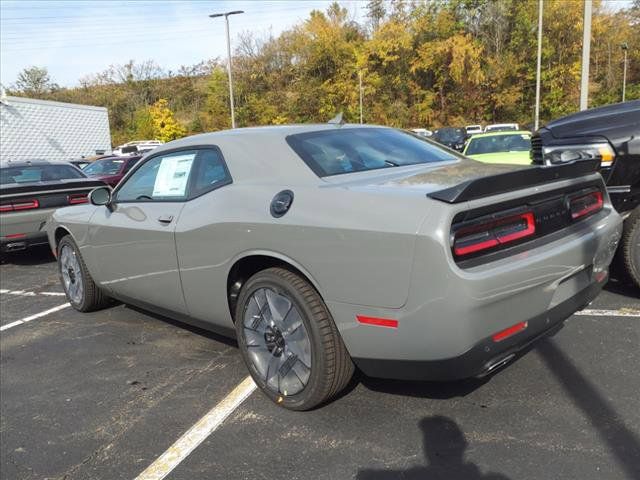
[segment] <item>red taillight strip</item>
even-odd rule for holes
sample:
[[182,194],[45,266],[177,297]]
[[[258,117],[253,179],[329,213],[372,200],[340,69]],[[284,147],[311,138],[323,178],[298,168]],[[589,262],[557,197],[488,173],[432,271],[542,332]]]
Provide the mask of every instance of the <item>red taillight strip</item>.
[[88,203],[88,198],[87,194],[72,194],[68,196],[68,203],[71,205]]
[[39,207],[39,203],[38,200],[33,199],[35,200],[22,201],[18,202],[13,202],[12,205],[13,210],[24,210],[35,209]]
[[16,233],[18,234],[13,234],[7,235],[3,238],[10,239],[25,238],[26,236],[26,234],[22,233]]
[[[573,198],[570,200],[571,212],[572,219],[574,220],[578,219],[595,212],[599,211],[603,208],[604,202],[603,195],[601,191],[595,191],[588,194]],[[594,199],[595,203],[588,204],[581,209],[575,212],[573,210],[573,206],[574,202],[577,202],[582,200],[589,199],[589,198]]]
[[0,213],[5,212],[13,211],[13,206],[10,204],[3,204],[5,205],[0,205]]
[[[456,233],[456,238],[460,233],[465,234],[481,233],[485,232],[492,237],[485,240],[459,247],[454,245],[454,253],[458,256],[463,256],[472,253],[484,250],[500,245],[512,242],[535,234],[536,229],[535,224],[535,217],[533,212],[527,212],[518,215],[494,221],[475,227],[471,230],[462,230]],[[492,231],[497,228],[507,226],[523,220],[526,222],[526,227],[515,232],[501,235]]]
[[492,338],[494,342],[499,342],[508,338],[513,335],[522,331],[526,329],[528,325],[528,322],[520,322],[514,325],[494,334]]
[[392,328],[398,328],[398,320],[381,318],[372,317],[357,315],[356,318],[359,323],[362,324],[378,326]]

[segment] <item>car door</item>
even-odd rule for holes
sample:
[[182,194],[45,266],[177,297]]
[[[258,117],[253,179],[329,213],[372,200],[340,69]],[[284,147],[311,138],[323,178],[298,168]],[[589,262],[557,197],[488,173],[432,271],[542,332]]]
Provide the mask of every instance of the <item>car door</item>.
[[146,160],[115,190],[111,206],[99,208],[92,217],[89,228],[89,240],[86,254],[95,267],[93,273],[98,283],[116,295],[143,302],[161,309],[182,313],[186,313],[178,269],[175,242],[175,226],[188,196],[189,180],[197,150],[182,150],[157,155]]

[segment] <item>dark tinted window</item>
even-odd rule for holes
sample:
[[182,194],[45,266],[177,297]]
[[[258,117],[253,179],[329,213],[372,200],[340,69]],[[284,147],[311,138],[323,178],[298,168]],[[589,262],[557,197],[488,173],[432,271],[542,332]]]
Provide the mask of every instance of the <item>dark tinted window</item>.
[[471,138],[465,153],[468,155],[494,153],[502,152],[529,151],[531,147],[531,138],[530,134],[510,134]]
[[222,157],[218,150],[210,149],[201,149],[197,156],[192,188],[191,197],[197,196],[214,189],[224,184],[229,183],[231,179],[228,173]]
[[385,128],[353,128],[337,129],[291,135],[287,137],[287,142],[317,175],[325,176],[399,166],[455,160],[457,157],[428,141],[403,131]]
[[131,158],[126,161],[126,164],[123,171],[123,174],[127,173],[132,168],[133,168],[140,159],[141,158]]
[[463,141],[466,135],[466,130],[459,128],[443,128],[438,130],[434,133],[434,137],[439,141],[450,142]]
[[187,198],[190,173],[198,150],[191,150],[172,153],[151,158],[143,164],[132,174],[118,190],[116,194],[117,201],[135,201],[166,200],[180,201]]
[[116,158],[110,159],[104,159],[98,160],[85,167],[83,170],[86,174],[90,176],[105,175],[117,175],[120,171],[124,164],[126,159]]
[[8,167],[0,169],[0,184],[21,183],[62,180],[67,179],[85,178],[85,175],[75,167],[70,165],[32,165],[34,166],[12,167]]

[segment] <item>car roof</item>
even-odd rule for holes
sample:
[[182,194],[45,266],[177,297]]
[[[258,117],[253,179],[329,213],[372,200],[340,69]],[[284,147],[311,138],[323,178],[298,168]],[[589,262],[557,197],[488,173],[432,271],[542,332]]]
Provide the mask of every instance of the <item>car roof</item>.
[[37,166],[52,165],[70,165],[70,162],[64,161],[55,161],[39,159],[28,160],[14,160],[4,161],[0,162],[0,168],[19,167]]
[[531,132],[526,130],[501,130],[503,131],[490,132],[471,135],[470,139],[490,137],[496,136],[517,135],[531,135]]

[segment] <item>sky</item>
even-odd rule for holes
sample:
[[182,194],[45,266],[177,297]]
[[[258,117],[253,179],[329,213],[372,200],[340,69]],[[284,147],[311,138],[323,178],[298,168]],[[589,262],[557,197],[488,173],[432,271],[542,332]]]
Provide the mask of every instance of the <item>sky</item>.
[[[259,36],[276,35],[305,19],[313,9],[326,10],[332,0],[234,0],[230,1],[212,0],[0,0],[0,81],[6,88],[14,83],[19,72],[29,66],[45,66],[53,81],[62,86],[75,86],[81,77],[103,71],[111,64],[123,64],[131,60],[140,61],[153,60],[166,70],[175,70],[182,65],[189,65],[215,57],[226,58],[226,43],[224,18],[210,19],[208,14],[243,9],[245,14],[229,16],[232,42],[242,32],[251,31]],[[359,21],[364,18],[366,1],[344,0],[339,3],[347,9],[353,19]]]
[[[333,0],[56,0],[0,0],[0,82],[7,87],[14,83],[19,72],[26,67],[35,66],[46,67],[53,81],[67,87],[77,85],[80,78],[103,71],[111,64],[123,64],[131,60],[140,61],[153,60],[166,70],[175,70],[182,65],[190,65],[215,57],[226,58],[224,18],[210,19],[208,14],[243,9],[245,14],[230,16],[230,25],[232,43],[239,33],[249,31],[259,36],[276,35],[305,19],[312,9],[325,10]],[[354,21],[364,21],[367,0],[339,0],[340,5],[347,8]],[[630,6],[631,0],[604,0],[613,10]]]

